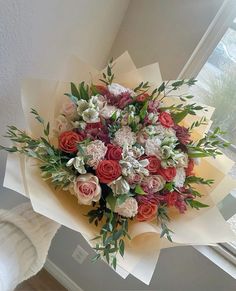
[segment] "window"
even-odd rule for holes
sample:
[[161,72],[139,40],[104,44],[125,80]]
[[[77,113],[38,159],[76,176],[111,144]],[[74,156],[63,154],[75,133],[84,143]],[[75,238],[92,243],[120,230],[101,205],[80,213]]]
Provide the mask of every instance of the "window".
[[[221,10],[213,21],[209,30],[203,38],[199,45],[178,78],[189,76],[195,76],[198,81],[192,90],[198,101],[206,104],[215,107],[215,111],[212,117],[214,128],[218,126],[228,133],[223,137],[232,144],[226,151],[226,155],[236,162],[236,2],[228,0],[224,3]],[[201,247],[197,248],[201,252],[219,265],[213,257],[215,251],[219,253],[231,263],[236,266],[236,242],[231,244],[221,244],[217,247],[212,249],[212,251],[207,251]],[[223,215],[227,220],[236,213],[236,188],[218,206]],[[236,179],[236,167],[235,165],[230,174]],[[234,222],[236,232],[236,218]]]

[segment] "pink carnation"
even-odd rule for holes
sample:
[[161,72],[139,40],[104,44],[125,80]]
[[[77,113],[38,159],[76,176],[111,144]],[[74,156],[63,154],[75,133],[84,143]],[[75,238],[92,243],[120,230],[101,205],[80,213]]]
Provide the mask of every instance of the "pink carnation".
[[107,151],[107,148],[102,141],[98,140],[97,140],[90,142],[86,149],[86,154],[89,158],[87,162],[87,164],[95,169],[96,169],[99,162],[104,159],[105,156]]

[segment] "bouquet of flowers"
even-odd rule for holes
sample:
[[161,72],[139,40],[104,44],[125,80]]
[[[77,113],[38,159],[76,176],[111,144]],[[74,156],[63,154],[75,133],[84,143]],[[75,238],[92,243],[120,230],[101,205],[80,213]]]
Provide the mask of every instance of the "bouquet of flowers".
[[[60,196],[70,196],[74,210],[80,212],[89,223],[94,225],[94,236],[88,237],[96,253],[94,260],[103,258],[116,269],[117,259],[121,260],[126,251],[126,245],[131,248],[130,240],[137,234],[155,232],[159,233],[161,238],[166,238],[166,245],[170,247],[170,242],[180,243],[174,226],[182,216],[189,212],[198,215],[195,210],[210,206],[205,188],[213,189],[215,174],[201,176],[198,169],[202,158],[216,157],[223,154],[219,149],[229,145],[218,138],[223,132],[218,128],[208,134],[201,134],[209,127],[208,108],[190,101],[194,96],[187,94],[180,94],[180,88],[194,85],[196,80],[192,79],[169,82],[162,82],[157,88],[147,81],[141,81],[133,87],[128,87],[116,81],[115,67],[116,63],[111,60],[97,82],[71,82],[60,102],[56,102],[57,112],[51,121],[46,120],[38,108],[31,108],[30,112],[41,127],[40,134],[25,131],[9,125],[6,136],[14,143],[11,147],[0,147],[11,153],[17,153],[33,159],[34,166],[27,158],[25,167],[39,175],[38,169],[40,169],[40,176],[49,189]],[[29,194],[35,190],[24,188]],[[188,221],[191,215],[186,217]]]

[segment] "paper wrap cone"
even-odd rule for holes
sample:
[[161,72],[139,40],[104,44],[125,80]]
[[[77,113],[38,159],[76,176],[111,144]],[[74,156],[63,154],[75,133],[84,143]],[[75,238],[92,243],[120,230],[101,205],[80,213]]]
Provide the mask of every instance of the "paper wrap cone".
[[[116,272],[124,278],[131,274],[145,283],[149,284],[156,266],[160,250],[164,248],[182,245],[205,245],[223,242],[231,242],[236,240],[235,235],[221,215],[216,205],[222,199],[236,186],[236,182],[227,174],[234,163],[224,155],[215,158],[205,158],[196,169],[196,173],[205,178],[212,178],[216,180],[212,187],[201,185],[198,190],[204,195],[201,201],[211,207],[200,210],[190,209],[183,215],[171,210],[171,221],[168,226],[173,232],[173,244],[164,238],[160,238],[160,227],[155,223],[130,222],[129,231],[132,240],[126,242],[124,259],[118,255],[118,265]],[[8,156],[4,186],[12,189],[29,198],[35,211],[63,225],[81,233],[87,240],[89,244],[93,246],[91,239],[99,234],[99,229],[88,222],[88,218],[84,216],[88,211],[88,206],[80,206],[75,197],[64,191],[57,191],[50,185],[42,180],[39,169],[34,160],[29,160],[14,153]],[[65,69],[64,80],[56,81],[29,79],[23,82],[22,89],[22,103],[28,132],[35,137],[42,135],[42,129],[30,112],[32,108],[36,109],[44,119],[52,123],[57,115],[64,99],[64,93],[70,91],[70,80],[78,83],[83,81],[97,83],[101,73],[74,57],[67,62]],[[128,53],[125,53],[115,61],[114,72],[116,77],[115,81],[130,88],[135,87],[142,81],[148,81],[154,86],[159,86],[162,82],[158,62],[140,69],[136,68]],[[189,126],[193,121],[199,120],[203,115],[207,117],[208,125],[197,128],[193,133],[193,138],[201,138],[209,129],[211,123],[210,119],[214,109],[209,107],[207,112],[201,111],[195,117],[187,116],[182,123]],[[180,100],[174,98],[165,98],[166,105],[177,104]]]

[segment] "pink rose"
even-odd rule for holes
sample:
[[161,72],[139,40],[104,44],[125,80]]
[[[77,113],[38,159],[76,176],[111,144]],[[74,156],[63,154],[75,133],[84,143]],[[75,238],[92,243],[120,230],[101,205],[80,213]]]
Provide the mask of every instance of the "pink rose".
[[100,200],[101,195],[101,188],[99,184],[99,181],[97,177],[89,173],[78,176],[78,177],[74,183],[74,191],[77,197],[80,204],[87,205],[91,205],[92,201],[96,202]]
[[68,100],[64,103],[63,102],[61,113],[65,115],[65,116],[69,118],[73,118],[75,116],[76,112],[76,106],[72,101]]
[[129,175],[127,180],[129,184],[131,187],[131,188],[137,185],[138,183],[139,185],[141,181],[143,177],[143,176],[137,173],[133,173],[132,175]]
[[159,175],[151,175],[149,176],[144,178],[141,185],[144,191],[148,193],[154,193],[159,191],[163,189],[165,184],[165,181],[163,177]]

